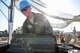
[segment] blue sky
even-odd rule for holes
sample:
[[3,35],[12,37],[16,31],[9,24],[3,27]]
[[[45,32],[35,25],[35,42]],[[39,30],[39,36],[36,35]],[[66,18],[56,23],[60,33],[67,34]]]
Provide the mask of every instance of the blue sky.
[[[50,10],[53,10],[54,11],[55,10],[55,11],[62,11],[73,15],[80,15],[80,0],[40,0],[47,4],[49,8],[52,8]],[[14,23],[13,24],[14,26],[13,26],[13,29],[15,29],[18,28],[18,26],[22,26],[24,20],[25,20],[25,16],[20,12],[18,10],[15,10],[15,15],[14,15]],[[0,12],[0,32],[2,30],[8,29],[8,21],[6,20],[6,18],[4,18],[4,16],[1,14],[1,12]],[[2,4],[0,1],[0,8],[4,13],[8,17],[7,11],[8,12],[8,10],[6,6]],[[66,28],[68,28],[70,32],[71,29],[73,29],[73,28],[71,28],[72,27],[72,25],[74,26],[79,25],[79,23],[77,23],[75,25],[72,23],[72,24],[70,24],[69,26],[63,29],[62,30],[64,30],[64,31],[67,30]],[[10,5],[10,0],[5,0],[5,3],[7,3],[8,5]],[[78,27],[78,31],[80,28],[77,26]],[[35,11],[34,9],[33,11]],[[23,19],[22,17],[24,17]],[[22,20],[20,21],[20,20]],[[16,25],[18,25],[16,26]],[[53,7],[52,6],[53,6]],[[59,21],[58,21],[59,22]],[[61,30],[61,29],[60,29]]]
[[[8,22],[1,12],[0,13],[0,31],[3,30],[7,29],[8,27]],[[0,2],[0,9],[3,11],[7,18],[8,18],[8,10],[6,6],[4,4]],[[9,1],[6,0],[5,2],[8,6],[10,3],[10,1],[8,0]],[[4,1],[5,0],[3,0],[3,1]]]

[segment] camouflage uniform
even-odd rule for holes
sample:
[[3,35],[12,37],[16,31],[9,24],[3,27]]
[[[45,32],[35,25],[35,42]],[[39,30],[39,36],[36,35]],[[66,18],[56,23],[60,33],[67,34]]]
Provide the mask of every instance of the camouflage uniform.
[[[43,36],[44,35],[48,36],[46,35],[53,36],[53,31],[51,26],[49,22],[46,17],[45,17],[41,14],[37,13],[33,13],[34,19],[34,23],[32,24],[27,18],[25,21],[22,28],[23,29],[23,33],[25,36],[29,36],[31,32],[31,36],[33,34]],[[30,25],[31,27],[32,28],[29,27]]]

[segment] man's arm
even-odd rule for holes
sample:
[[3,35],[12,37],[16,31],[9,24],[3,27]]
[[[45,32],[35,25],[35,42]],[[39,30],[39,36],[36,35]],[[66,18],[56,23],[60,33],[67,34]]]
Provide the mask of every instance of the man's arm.
[[27,20],[25,20],[24,24],[23,22],[22,30],[22,34],[25,35],[28,33],[27,22]]

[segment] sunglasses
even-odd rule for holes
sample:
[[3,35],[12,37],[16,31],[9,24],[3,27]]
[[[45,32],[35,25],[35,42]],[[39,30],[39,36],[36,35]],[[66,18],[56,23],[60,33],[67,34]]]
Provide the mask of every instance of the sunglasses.
[[20,11],[22,12],[28,10],[28,8],[31,6],[28,6],[24,8]]

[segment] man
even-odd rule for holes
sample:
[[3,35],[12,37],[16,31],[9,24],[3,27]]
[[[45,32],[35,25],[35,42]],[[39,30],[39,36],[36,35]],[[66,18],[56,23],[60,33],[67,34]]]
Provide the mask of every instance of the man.
[[[53,48],[52,51],[54,51],[54,47],[55,45],[54,44],[55,44],[55,39],[53,35],[53,31],[52,28],[49,22],[45,16],[42,15],[43,14],[35,13],[31,11],[31,7],[30,4],[27,1],[21,1],[19,5],[20,6],[20,9],[21,11],[27,18],[23,24],[22,29],[23,30],[23,37],[26,37],[26,38],[32,38],[32,39],[27,40],[28,45],[27,45],[29,48],[30,49],[30,46],[31,46],[31,49],[33,47],[33,48],[41,49],[41,50],[44,50],[43,48],[45,48],[46,47],[46,49],[49,49],[50,48],[51,49],[51,47]],[[50,44],[51,43],[51,45],[49,46],[49,48],[47,48],[48,44]],[[46,45],[43,47],[44,44]],[[41,47],[39,46],[42,45]],[[43,48],[41,49],[42,46]],[[30,43],[29,41],[31,41]],[[34,46],[34,44],[36,45]],[[35,39],[35,38],[37,38]],[[51,39],[51,38],[53,38]],[[54,42],[52,43],[52,42]],[[44,43],[42,44],[42,43]],[[29,45],[31,45],[29,46]],[[45,40],[46,40],[46,41]],[[38,44],[39,44],[39,45]],[[47,45],[47,46],[46,46]]]
[[46,35],[53,36],[53,31],[51,26],[49,22],[46,17],[45,18],[42,14],[36,13],[31,12],[31,7],[29,3],[25,1],[21,1],[19,5],[20,7],[21,12],[27,17],[27,18],[24,23],[22,27],[23,33],[24,34],[26,35],[24,36],[30,36],[26,34],[31,34],[32,33],[38,35],[42,35],[40,36],[44,35],[48,36]]
[[[51,26],[49,22],[43,15],[38,13],[34,13],[31,11],[31,7],[29,3],[26,1],[21,1],[19,5],[20,7],[20,11],[27,17],[24,23],[23,24],[22,28],[23,32],[22,37],[19,39],[17,39],[16,43],[17,41],[16,46],[17,48],[21,49],[21,50],[17,50],[17,51],[21,51],[22,49],[24,50],[21,52],[25,51],[24,52],[28,50],[30,50],[34,52],[36,51],[40,52],[38,51],[43,52],[48,52],[46,51],[50,52],[49,51],[51,52],[55,50],[54,47],[55,49],[55,39],[53,35],[53,31]],[[22,48],[26,48],[24,49]]]

